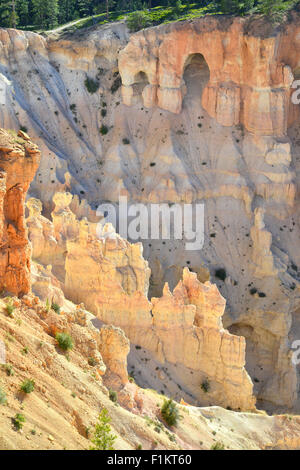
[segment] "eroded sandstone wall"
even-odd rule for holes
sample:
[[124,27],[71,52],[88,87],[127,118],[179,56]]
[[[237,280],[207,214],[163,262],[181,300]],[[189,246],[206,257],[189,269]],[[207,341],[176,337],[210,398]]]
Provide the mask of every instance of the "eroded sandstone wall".
[[[172,294],[167,283],[161,297],[147,300],[150,272],[147,262],[143,258],[142,245],[129,243],[118,235],[110,224],[104,225],[100,237],[96,236],[94,226],[85,219],[79,221],[70,209],[71,199],[70,193],[58,193],[53,197],[56,207],[52,214],[53,222],[53,230],[48,230],[50,222],[41,215],[41,208],[36,199],[30,198],[27,203],[30,212],[27,223],[36,261],[40,262],[46,256],[58,251],[49,240],[47,233],[54,233],[56,245],[63,247],[63,258],[59,260],[58,267],[54,264],[51,268],[60,278],[62,288],[67,298],[77,303],[81,302],[103,322],[123,329],[134,347],[145,350],[150,356],[147,361],[155,360],[160,364],[155,375],[159,375],[158,370],[168,364],[178,368],[178,379],[182,385],[177,385],[176,398],[184,397],[194,403],[207,404],[217,404],[235,409],[253,409],[255,401],[252,390],[253,385],[245,368],[245,352],[246,346],[244,338],[233,335],[223,328],[222,319],[226,303],[215,285],[208,282],[204,284],[197,279],[197,274],[185,269],[182,278]],[[117,352],[120,346],[124,350],[127,341],[122,332],[114,335],[111,342],[111,328],[101,328],[103,361],[107,364],[106,356],[115,356],[109,368],[113,374],[115,369],[121,371]],[[127,369],[120,373],[117,382],[122,382],[127,375]],[[64,261],[64,271],[60,268]],[[43,254],[39,249],[44,246]],[[176,390],[176,378],[174,384]]]
[[[202,250],[188,253],[182,240],[143,240],[143,253],[151,268],[150,297],[160,297],[166,281],[172,291],[178,283],[184,267],[188,266],[206,279],[210,276],[228,302],[223,321],[229,331],[247,337],[247,368],[254,382],[254,389],[259,402],[269,409],[299,407],[297,369],[291,360],[291,343],[300,337],[299,304],[299,197],[298,192],[300,143],[299,126],[299,107],[291,104],[292,80],[300,75],[299,17],[295,17],[279,29],[245,19],[208,17],[151,28],[130,36],[124,24],[115,24],[76,33],[61,40],[13,30],[2,30],[0,45],[0,78],[7,106],[0,106],[0,125],[16,129],[25,126],[43,151],[43,158],[32,186],[32,194],[43,200],[45,213],[49,217],[55,206],[50,202],[55,191],[66,190],[79,196],[73,206],[80,216],[93,217],[97,205],[103,201],[118,202],[119,194],[127,195],[131,202],[180,204],[200,201],[205,204],[205,242]],[[99,91],[90,95],[84,84],[87,76],[99,81]],[[54,263],[64,276],[64,265]],[[82,197],[89,201],[91,208],[82,202]],[[58,262],[62,254],[58,251],[55,256]],[[218,276],[220,268],[225,275]]]

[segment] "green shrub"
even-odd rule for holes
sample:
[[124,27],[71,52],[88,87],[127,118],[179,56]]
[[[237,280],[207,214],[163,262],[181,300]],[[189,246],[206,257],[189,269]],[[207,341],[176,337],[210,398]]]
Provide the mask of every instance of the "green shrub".
[[12,317],[13,315],[14,309],[15,311],[15,306],[13,305],[11,301],[9,301],[6,305],[6,311],[8,315]]
[[67,351],[73,349],[73,341],[71,337],[68,333],[57,333],[55,337],[57,341],[58,345],[62,350]]
[[93,94],[97,92],[99,88],[99,84],[100,85],[98,80],[95,80],[87,76],[84,82],[85,86],[87,90],[90,94]]
[[289,0],[291,1],[279,0],[276,1],[272,0],[258,0],[257,5],[257,11],[267,17],[273,22],[281,22],[284,18],[285,14],[294,7],[298,0]]
[[35,381],[31,379],[27,379],[21,384],[20,389],[23,392],[27,394],[29,394],[34,391],[35,385]]
[[4,364],[3,367],[7,375],[8,376],[12,376],[14,375],[14,371],[13,367],[9,364]]
[[109,389],[109,397],[112,402],[116,403],[118,400],[117,392],[111,389]]
[[53,310],[58,314],[60,314],[60,306],[56,303],[52,302],[51,306],[52,310]]
[[145,28],[151,25],[151,17],[147,11],[134,11],[128,15],[126,22],[130,32],[135,32]]
[[204,380],[201,384],[201,389],[206,393],[208,393],[210,389],[210,385],[208,381],[209,380]]
[[181,13],[182,4],[180,0],[177,0],[173,8],[173,14],[177,19],[178,17]]
[[23,425],[26,421],[25,417],[21,414],[17,413],[13,419],[13,423],[16,429],[18,430],[22,429]]
[[100,128],[100,132],[102,135],[106,135],[108,132],[109,131],[107,126],[106,125],[102,125]]
[[170,399],[168,400],[164,400],[164,402],[161,409],[161,413],[163,418],[168,425],[173,426],[177,424],[179,417],[179,415],[176,403]]
[[23,126],[20,126],[20,130],[25,133],[29,132],[28,131],[27,127]]
[[89,357],[88,360],[88,364],[93,367],[97,365],[97,360],[93,357]]
[[113,444],[117,437],[111,433],[110,418],[107,409],[104,408],[99,415],[98,420],[95,426],[94,435],[93,439],[91,441],[94,445],[94,447],[91,447],[90,450],[114,450]]
[[7,401],[6,394],[0,387],[0,403],[1,405],[6,404]]
[[221,442],[219,441],[217,442],[211,446],[210,450],[224,450],[224,444]]
[[107,112],[107,110],[103,108],[102,110],[101,108],[101,116],[104,117],[106,116]]
[[129,145],[130,144],[130,140],[127,138],[123,138],[122,141],[124,145]]
[[111,87],[111,91],[113,94],[119,89],[122,84],[122,81],[120,75],[118,75],[116,79],[114,81]]

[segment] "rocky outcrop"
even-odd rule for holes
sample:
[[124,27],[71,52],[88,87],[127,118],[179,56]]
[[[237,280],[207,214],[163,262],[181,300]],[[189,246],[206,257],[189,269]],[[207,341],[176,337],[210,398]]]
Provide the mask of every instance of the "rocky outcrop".
[[127,362],[127,358],[130,348],[130,344],[128,339],[120,328],[109,325],[110,326],[105,326],[100,329],[100,334],[99,347],[103,359],[108,369],[106,376],[105,375],[106,381],[113,389],[119,389],[122,385],[126,385],[128,381]]
[[[207,82],[203,91],[202,104],[204,109],[223,126],[231,126],[243,124],[247,130],[258,135],[273,135],[282,136],[286,134],[289,109],[290,88],[293,81],[293,76],[291,66],[294,61],[294,53],[287,60],[287,51],[281,48],[277,51],[278,37],[274,36],[265,38],[255,37],[245,34],[245,21],[241,19],[234,20],[224,28],[224,19],[208,17],[203,20],[165,25],[155,29],[150,29],[136,34],[125,48],[119,54],[119,64],[123,87],[123,100],[128,105],[133,105],[136,87],[140,86],[142,73],[145,88],[141,92],[145,107],[157,106],[174,113],[180,113],[182,109],[182,102],[186,92],[186,84],[184,78],[185,70],[198,54],[202,59],[202,68],[207,67]],[[288,33],[292,36],[296,28],[290,27]],[[285,62],[281,62],[284,56]]]
[[36,145],[32,143],[27,135],[22,132],[15,134],[0,129],[0,245],[0,290],[8,292],[15,295],[23,295],[29,292],[31,288],[30,273],[30,263],[31,255],[30,248],[27,237],[27,231],[25,225],[25,200],[28,189],[38,167],[40,158],[40,153]]
[[[253,409],[255,401],[252,392],[252,383],[245,369],[245,342],[243,338],[232,335],[222,327],[222,318],[225,308],[225,300],[220,294],[216,286],[208,282],[202,284],[197,278],[197,274],[185,269],[183,273],[183,279],[171,293],[166,283],[162,298],[147,299],[150,271],[147,263],[143,258],[141,244],[131,244],[117,235],[110,224],[105,224],[98,239],[93,233],[93,224],[83,219],[79,222],[69,207],[72,197],[68,194],[59,193],[54,196],[56,208],[53,212],[53,231],[57,244],[65,248],[64,261],[64,269],[65,277],[60,279],[66,297],[77,303],[81,302],[103,322],[123,329],[130,340],[134,345],[147,351],[153,359],[163,365],[170,364],[181,369],[177,377],[184,385],[180,389],[181,394],[185,393],[194,402],[204,404],[215,403],[237,409]],[[129,351],[129,344],[121,329],[108,326],[100,330],[101,342],[100,350],[104,361],[110,371],[107,379],[116,389],[127,382],[127,369],[124,362]],[[40,214],[36,214],[33,222],[30,215],[28,221],[30,239],[34,245],[47,247],[46,239],[39,241],[37,237],[31,237],[31,226],[35,235],[37,226],[49,225]],[[29,207],[38,205],[32,198],[28,202]],[[39,236],[43,238],[44,230],[40,229]],[[39,249],[32,248],[34,253],[39,253]]]
[[201,284],[197,279],[197,275],[185,269],[183,273],[183,282],[178,283],[172,295],[166,283],[162,298],[152,298],[153,329],[158,339],[158,348],[154,352],[159,358],[162,363],[168,362],[177,365],[183,365],[189,370],[193,371],[200,386],[198,390],[195,386],[195,376],[191,381],[191,385],[185,384],[203,404],[218,403],[225,407],[247,409],[252,409],[255,402],[252,392],[252,383],[245,369],[245,351],[246,343],[243,337],[233,336],[223,329],[221,318],[225,309],[225,302],[215,286],[209,283]]

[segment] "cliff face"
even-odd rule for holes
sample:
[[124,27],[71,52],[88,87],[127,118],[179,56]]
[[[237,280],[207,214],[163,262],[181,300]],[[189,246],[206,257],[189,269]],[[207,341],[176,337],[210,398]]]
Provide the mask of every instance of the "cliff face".
[[[275,406],[298,408],[298,377],[291,359],[291,342],[300,337],[299,306],[299,219],[298,215],[299,133],[299,110],[290,100],[292,79],[299,77],[300,55],[299,35],[300,23],[298,18],[267,37],[262,37],[243,19],[228,20],[208,18],[159,26],[129,36],[123,23],[94,29],[59,40],[46,39],[36,34],[2,29],[0,45],[1,85],[6,106],[0,106],[0,125],[17,129],[24,124],[43,152],[43,158],[32,186],[32,194],[44,202],[45,212],[49,217],[55,206],[50,202],[55,192],[65,190],[85,198],[93,206],[71,201],[80,219],[84,214],[95,222],[93,210],[102,200],[117,203],[120,192],[134,202],[203,202],[205,206],[205,244],[201,251],[187,252],[182,241],[145,240],[143,254],[151,269],[150,297],[160,297],[166,281],[172,291],[179,282],[185,265],[207,280],[207,271],[228,302],[222,321],[229,332],[246,337],[246,362],[258,401],[271,409]],[[84,84],[87,77],[99,81],[99,90],[91,95]],[[58,247],[57,260],[63,256]],[[220,269],[224,270],[221,280],[218,275]],[[64,262],[59,269],[64,275]],[[130,307],[134,312],[135,299]],[[74,275],[71,269],[70,284]]]
[[[203,80],[198,81],[199,90],[203,86],[202,103],[203,109],[221,125],[230,127],[236,125],[243,124],[246,130],[257,135],[285,136],[287,132],[289,109],[290,88],[293,81],[292,69],[298,65],[297,49],[298,45],[297,32],[300,25],[288,27],[284,34],[266,38],[262,38],[245,33],[245,20],[237,19],[224,26],[225,19],[208,17],[204,20],[173,24],[139,32],[119,54],[119,65],[123,86],[122,90],[124,102],[129,105],[133,104],[137,96],[136,90],[139,85],[144,105],[150,108],[156,106],[174,113],[180,114],[183,108],[183,102],[189,83],[184,77],[188,67],[193,66]],[[287,47],[287,37],[292,39],[292,47]],[[143,75],[144,83],[139,79]]]
[[23,295],[30,292],[31,287],[30,272],[31,252],[27,236],[27,232],[25,224],[25,200],[28,189],[38,167],[40,159],[40,153],[36,145],[31,142],[27,135],[21,132],[17,135],[12,134],[0,129],[0,242],[0,290],[8,292],[15,295]]

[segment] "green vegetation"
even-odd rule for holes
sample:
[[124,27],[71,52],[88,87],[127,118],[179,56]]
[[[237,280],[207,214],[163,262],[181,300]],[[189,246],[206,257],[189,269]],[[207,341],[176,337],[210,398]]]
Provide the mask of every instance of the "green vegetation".
[[173,400],[169,399],[170,400],[164,400],[164,402],[162,406],[161,411],[162,416],[166,423],[170,426],[175,426],[177,423],[179,418],[179,414],[178,409],[176,404]]
[[93,367],[97,365],[98,362],[97,361],[94,357],[89,357],[88,360],[88,364]]
[[221,442],[219,441],[217,442],[211,446],[210,450],[224,450],[224,444]]
[[129,145],[130,144],[130,140],[127,138],[123,138],[122,141],[124,145]]
[[0,405],[6,404],[7,401],[6,394],[2,389],[0,386]]
[[7,314],[11,317],[13,316],[13,313],[15,309],[15,307],[12,302],[13,301],[9,300],[6,305],[6,310]]
[[111,87],[111,93],[113,93],[113,94],[119,89],[122,84],[122,81],[120,75],[118,74],[113,83]]
[[27,394],[29,394],[33,392],[35,387],[35,381],[31,379],[27,379],[21,384],[20,389],[23,392]]
[[59,305],[57,303],[53,302],[52,301],[51,307],[52,311],[53,309],[55,313],[60,314],[60,310],[61,310]]
[[2,367],[5,371],[7,375],[8,376],[12,376],[14,375],[14,371],[13,367],[9,364],[3,364]]
[[102,125],[100,128],[100,132],[102,135],[106,135],[107,134],[109,130],[107,126],[106,125]]
[[146,11],[135,11],[131,13],[130,13],[127,18],[127,23],[128,27],[131,32],[135,32],[145,28],[151,25],[152,23],[151,15]]
[[95,426],[94,435],[93,439],[90,440],[94,445],[94,447],[91,447],[90,450],[114,450],[113,444],[117,437],[111,433],[111,428],[110,424],[111,420],[108,414],[108,410],[104,408],[99,415],[98,420]]
[[38,31],[50,30],[64,24],[64,32],[72,32],[82,28],[127,18],[127,23],[130,31],[134,32],[152,25],[186,19],[190,19],[210,14],[226,14],[243,16],[254,13],[264,15],[273,21],[278,22],[282,20],[287,12],[297,5],[300,0],[218,0],[214,1],[202,0],[192,3],[187,0],[183,2],[179,0],[150,0],[146,2],[136,0],[126,3],[122,0],[0,0],[0,27],[16,27],[29,30]]
[[93,94],[97,92],[99,88],[99,84],[100,85],[98,80],[95,80],[87,76],[84,82],[85,86],[87,90],[90,94]]
[[18,412],[12,420],[15,427],[18,430],[22,429],[23,425],[26,421],[25,417],[21,414],[19,413]]
[[117,392],[111,389],[109,389],[109,397],[112,402],[116,403],[118,400]]
[[208,393],[210,389],[210,385],[208,381],[209,380],[204,380],[201,384],[201,389],[206,393]]
[[69,334],[67,333],[57,333],[55,337],[56,341],[57,341],[58,345],[62,350],[67,351],[73,349],[73,340]]

